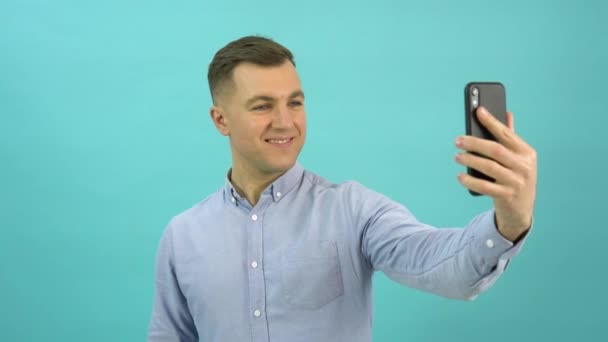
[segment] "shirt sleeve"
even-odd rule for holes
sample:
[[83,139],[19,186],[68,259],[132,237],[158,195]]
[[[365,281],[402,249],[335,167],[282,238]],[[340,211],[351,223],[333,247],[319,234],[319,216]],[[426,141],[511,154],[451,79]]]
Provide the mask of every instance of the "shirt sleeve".
[[353,190],[351,198],[355,223],[361,238],[361,252],[367,263],[372,269],[382,271],[391,279],[403,285],[450,298],[466,300],[473,300],[482,292],[491,287],[506,268],[511,258],[517,255],[527,239],[529,232],[514,245],[499,233],[494,220],[494,208],[482,213],[474,218],[463,228],[438,228],[419,222],[406,207],[353,181]]
[[196,328],[188,307],[186,300],[179,286],[179,283],[175,271],[172,232],[171,222],[165,230],[159,244],[156,261],[155,284],[155,294],[152,314],[148,334],[148,342],[167,342],[171,341],[188,342],[198,341],[198,336]]

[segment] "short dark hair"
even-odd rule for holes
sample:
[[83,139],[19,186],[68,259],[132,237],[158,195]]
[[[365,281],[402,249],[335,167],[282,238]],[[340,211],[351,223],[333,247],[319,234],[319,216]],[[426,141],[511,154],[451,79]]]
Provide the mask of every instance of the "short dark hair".
[[246,62],[255,64],[261,66],[279,66],[288,60],[295,66],[294,56],[289,49],[269,38],[258,36],[246,36],[229,43],[217,52],[209,66],[208,73],[208,83],[214,105],[221,89],[225,88],[226,84],[231,81],[234,68],[240,64]]

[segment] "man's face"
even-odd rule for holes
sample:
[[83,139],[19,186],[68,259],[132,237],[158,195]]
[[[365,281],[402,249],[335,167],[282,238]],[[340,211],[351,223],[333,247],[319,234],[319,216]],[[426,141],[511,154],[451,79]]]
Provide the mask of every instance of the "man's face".
[[[248,63],[239,64],[233,71],[232,84],[228,85],[217,106],[212,108],[212,116],[216,125],[221,133],[230,137],[234,165],[239,167],[246,172],[279,173],[286,171],[294,164],[305,142],[306,130],[306,116],[304,104],[304,97],[296,68],[287,60],[282,66],[264,67]],[[223,126],[219,123],[223,116]]]

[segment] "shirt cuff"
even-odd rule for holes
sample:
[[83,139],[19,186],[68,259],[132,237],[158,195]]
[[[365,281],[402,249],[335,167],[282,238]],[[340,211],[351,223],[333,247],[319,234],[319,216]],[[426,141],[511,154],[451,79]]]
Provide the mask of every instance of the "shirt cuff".
[[499,232],[494,219],[495,210],[491,209],[476,217],[473,222],[472,237],[473,250],[476,252],[478,260],[482,261],[483,267],[482,269],[486,270],[482,276],[473,286],[473,292],[474,296],[469,299],[472,300],[481,292],[492,286],[497,279],[506,269],[511,259],[519,253],[525,242],[528,238],[533,225],[534,218],[528,231],[514,244],[503,236]]
[[521,239],[515,244],[504,237],[499,231],[494,218],[495,216],[495,210],[491,209],[480,215],[477,223],[476,228],[473,232],[473,242],[481,257],[484,259],[490,260],[494,258],[501,259],[509,259],[517,255],[520,251],[528,237],[532,227],[532,225]]

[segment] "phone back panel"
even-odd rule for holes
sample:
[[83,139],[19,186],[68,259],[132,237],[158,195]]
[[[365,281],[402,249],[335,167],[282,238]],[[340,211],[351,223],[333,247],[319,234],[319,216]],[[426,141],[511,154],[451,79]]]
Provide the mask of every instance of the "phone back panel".
[[504,124],[506,125],[506,99],[505,88],[501,83],[495,82],[471,82],[466,86],[465,91],[466,130],[467,135],[478,137],[491,140],[496,140],[492,134],[480,123],[475,114],[476,108],[473,108],[470,102],[470,92],[473,87],[477,87],[479,92],[479,105],[485,107],[495,117]]
[[[506,99],[505,88],[501,83],[495,82],[471,82],[465,86],[465,110],[466,134],[481,138],[497,141],[496,139],[479,121],[476,114],[476,109],[480,106],[484,107],[495,117],[504,124],[507,125],[506,116]],[[472,176],[494,182],[494,179],[472,168],[467,168],[467,172]],[[478,98],[479,106],[474,108],[471,103],[471,92],[474,86],[478,89]],[[468,190],[472,195],[477,196],[481,194]]]

